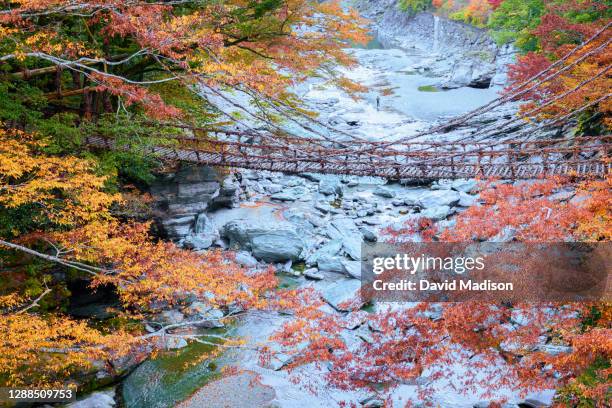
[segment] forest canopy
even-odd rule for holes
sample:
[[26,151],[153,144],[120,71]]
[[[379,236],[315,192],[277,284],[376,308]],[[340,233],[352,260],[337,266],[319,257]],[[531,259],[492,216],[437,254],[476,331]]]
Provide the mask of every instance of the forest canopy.
[[[456,355],[450,352],[450,341],[465,348],[461,357],[476,371],[504,360],[513,371],[501,372],[501,384],[534,389],[558,387],[558,403],[599,407],[609,399],[612,309],[608,301],[537,308],[522,304],[447,304],[439,309],[439,318],[429,319],[427,304],[406,312],[349,310],[353,317],[371,316],[372,340],[351,351],[342,335],[347,322],[325,313],[321,297],[310,290],[283,288],[272,266],[255,275],[239,265],[230,250],[189,251],[157,235],[149,211],[148,184],[175,163],[141,153],[144,146],[173,146],[188,133],[205,138],[209,127],[241,123],[244,118],[226,107],[237,104],[248,115],[278,130],[278,122],[296,117],[316,117],[290,89],[312,77],[334,84],[351,96],[368,90],[343,76],[338,68],[355,66],[356,60],[345,48],[369,41],[367,22],[338,1],[280,0],[179,0],[173,1],[65,0],[4,0],[0,12],[0,385],[36,387],[80,386],[102,368],[116,376],[178,339],[225,347],[243,347],[243,340],[226,336],[206,337],[193,332],[175,333],[189,325],[210,327],[248,311],[277,311],[294,318],[274,335],[275,349],[286,351],[290,369],[309,363],[328,367],[325,379],[333,387],[384,394],[394,384],[413,381],[428,370],[438,379]],[[509,90],[564,61],[567,67],[532,92],[522,92],[518,114],[537,111],[533,121],[552,121],[581,110],[569,133],[571,137],[609,135],[612,119],[609,35],[605,35],[612,16],[607,2],[592,0],[399,0],[400,8],[412,14],[426,10],[485,29],[501,47],[512,45],[520,53],[509,71]],[[475,241],[492,240],[511,229],[517,241],[574,240],[588,242],[610,241],[611,176],[598,180],[552,179],[515,185],[493,182],[479,185],[478,204],[464,210],[441,230],[428,217],[388,232],[388,240],[419,234],[424,240]],[[73,281],[86,281],[88,290],[111,291],[116,301],[111,322],[103,326],[68,314],[68,305]],[[184,308],[197,302],[203,307],[201,320],[160,324],[159,318],[168,308]],[[572,351],[556,355],[545,354],[533,346],[540,332]],[[115,140],[124,151],[94,149],[83,141],[93,135]],[[531,320],[515,332],[507,324],[517,311],[524,311]],[[577,194],[575,201],[549,199],[569,186]],[[520,356],[501,349],[508,339],[516,341]],[[333,213],[342,205],[333,200],[326,211]],[[229,94],[245,96],[242,103],[225,96]]]

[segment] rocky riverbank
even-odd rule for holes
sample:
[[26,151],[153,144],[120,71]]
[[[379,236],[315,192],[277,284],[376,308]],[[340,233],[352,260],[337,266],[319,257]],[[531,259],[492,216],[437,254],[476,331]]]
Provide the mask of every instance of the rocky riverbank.
[[497,86],[505,86],[507,78],[507,65],[514,61],[516,51],[512,45],[498,46],[485,30],[426,12],[411,15],[400,10],[398,0],[356,0],[355,5],[363,15],[373,21],[373,28],[380,42],[387,48],[397,48],[409,51],[416,50],[429,53],[430,58],[414,68],[442,78],[438,84],[441,89],[454,89],[464,87],[471,87],[484,89]]

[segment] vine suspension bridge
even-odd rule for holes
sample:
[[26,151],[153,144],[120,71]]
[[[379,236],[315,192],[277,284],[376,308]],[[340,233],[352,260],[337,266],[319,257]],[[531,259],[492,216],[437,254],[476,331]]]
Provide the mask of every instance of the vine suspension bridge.
[[[527,179],[550,175],[570,175],[578,178],[591,177],[605,177],[612,168],[611,159],[612,135],[584,137],[555,137],[537,138],[533,135],[543,131],[554,136],[567,125],[571,125],[579,114],[589,114],[612,95],[608,91],[595,100],[585,100],[582,105],[542,119],[543,112],[598,79],[610,76],[610,66],[583,80],[570,90],[540,102],[533,108],[500,121],[483,120],[484,114],[495,115],[499,108],[542,90],[544,86],[590,57],[607,50],[612,42],[609,23],[604,28],[546,69],[522,83],[506,91],[502,96],[475,110],[424,131],[392,141],[369,141],[330,127],[298,111],[301,120],[295,119],[295,110],[279,101],[272,104],[277,113],[288,117],[310,133],[308,137],[291,136],[274,124],[266,131],[251,129],[241,131],[173,125],[165,126],[182,131],[183,135],[153,137],[153,141],[139,146],[148,154],[161,158],[214,166],[222,166],[289,173],[322,173],[380,177],[399,180],[423,180],[486,177],[505,179]],[[86,143],[92,147],[119,150],[133,150],[132,143],[93,135],[86,138]],[[471,128],[453,140],[441,141],[451,130]],[[603,38],[600,44],[586,48],[598,38]],[[258,114],[244,110],[256,119],[262,119]],[[212,90],[219,96],[234,103],[218,91]]]

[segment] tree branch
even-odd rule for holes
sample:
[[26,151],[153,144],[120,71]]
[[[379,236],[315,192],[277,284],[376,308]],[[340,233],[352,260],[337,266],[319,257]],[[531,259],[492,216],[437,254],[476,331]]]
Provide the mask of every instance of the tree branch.
[[21,245],[15,244],[4,240],[0,240],[0,246],[4,246],[16,250],[26,253],[30,255],[76,269],[90,274],[94,276],[98,276],[102,274],[112,274],[111,270],[104,269],[74,261],[70,261],[54,256],[53,256],[36,251]]

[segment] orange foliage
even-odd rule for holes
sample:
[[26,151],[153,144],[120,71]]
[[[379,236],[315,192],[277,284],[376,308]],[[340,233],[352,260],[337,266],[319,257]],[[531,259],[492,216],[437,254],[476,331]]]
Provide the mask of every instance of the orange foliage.
[[[609,33],[605,32],[596,39],[583,47],[562,65],[551,72],[554,73],[572,64],[577,63],[557,77],[544,82],[543,86],[524,95],[524,99],[529,102],[522,107],[522,111],[529,111],[540,106],[542,109],[538,111],[538,118],[543,119],[562,116],[580,108],[589,102],[594,103],[586,113],[592,115],[594,111],[603,114],[603,121],[609,130],[612,125],[612,103],[607,92],[612,86],[612,80],[608,71],[612,61],[609,43]],[[579,44],[592,37],[608,23],[609,19],[603,18],[587,23],[572,23],[566,16],[567,14],[578,13],[589,9],[596,10],[603,15],[609,7],[600,2],[590,1],[568,1],[566,2],[546,2],[547,12],[541,19],[541,24],[532,32],[538,38],[541,50],[537,52],[532,52],[518,58],[518,62],[510,67],[509,76],[511,86],[519,84],[551,65],[556,60],[566,55]],[[546,106],[541,106],[543,102],[553,102]]]
[[[333,385],[345,389],[364,388],[383,395],[395,385],[416,380],[426,373],[428,385],[448,375],[448,367],[458,363],[465,367],[462,371],[462,391],[471,392],[477,388],[487,390],[487,398],[495,398],[495,391],[502,388],[516,389],[522,392],[567,386],[577,387],[598,406],[604,406],[610,383],[604,381],[588,387],[577,382],[577,377],[599,361],[612,362],[612,325],[610,304],[605,302],[560,304],[554,303],[498,303],[469,301],[454,303],[421,303],[408,307],[369,313],[353,311],[354,317],[361,313],[371,329],[367,342],[345,342],[344,331],[349,318],[322,312],[305,320],[288,323],[275,338],[289,348],[305,341],[310,342],[307,350],[297,353],[293,366],[313,362],[324,362],[329,369],[325,379]],[[520,241],[549,242],[570,240],[609,241],[612,191],[612,177],[599,181],[588,181],[577,186],[575,198],[568,200],[568,194],[552,195],[560,190],[567,192],[568,182],[558,179],[541,180],[513,185],[494,182],[485,183],[480,193],[480,205],[471,207],[456,217],[456,226],[440,233],[432,222],[421,217],[398,234],[420,233],[427,241],[435,238],[443,241],[466,242],[492,239],[508,228],[514,229],[514,237]],[[542,336],[552,339],[552,344],[564,346],[562,353],[548,353],[540,347]],[[427,385],[420,386],[420,397],[425,398],[434,390]],[[428,317],[432,308],[440,308],[442,317],[433,320]],[[608,369],[598,372],[604,379],[610,377]],[[595,309],[599,315],[595,320],[590,317]],[[521,324],[508,324],[518,319]]]
[[46,143],[34,136],[14,129],[8,130],[0,128],[0,205],[9,208],[16,208],[20,206],[34,204],[44,217],[57,225],[72,226],[85,222],[110,218],[109,208],[112,203],[120,200],[119,195],[106,193],[102,190],[108,177],[95,175],[94,162],[73,157],[54,157],[42,154]]
[[[180,116],[182,111],[164,103],[160,96],[150,90],[149,85],[173,80],[181,82],[186,87],[242,87],[267,97],[285,97],[287,87],[325,64],[332,62],[346,65],[354,62],[342,49],[350,42],[365,42],[367,38],[363,20],[353,10],[345,11],[338,1],[315,2],[304,0],[290,0],[277,4],[233,0],[221,2],[198,2],[187,5],[183,2],[156,3],[110,0],[105,2],[30,0],[12,2],[0,16],[0,34],[8,48],[1,60],[26,67],[34,62],[77,68],[92,85],[92,91],[108,91],[121,98],[125,104],[140,103],[148,115],[157,119]],[[127,75],[122,68],[148,60],[155,64],[158,74],[152,76]],[[125,39],[135,50],[133,54],[108,61],[108,46]],[[76,13],[82,27],[73,32],[65,20],[74,18]],[[121,42],[121,49],[130,48]],[[63,30],[56,30],[56,25],[62,26]]]
[[20,314],[8,313],[0,313],[0,375],[3,379],[2,383],[6,386],[51,387],[65,387],[69,378],[74,375],[91,370],[95,361],[104,361],[112,357],[119,357],[128,351],[133,338],[120,332],[104,336],[97,330],[88,327],[86,323],[76,321],[64,316],[43,317],[29,313]]
[[[195,299],[205,302],[212,308],[243,310],[258,309],[293,309],[308,301],[295,291],[274,292],[277,282],[272,269],[252,273],[233,262],[231,255],[216,251],[197,253],[181,249],[172,243],[157,241],[149,234],[149,223],[121,223],[112,216],[111,205],[122,202],[121,196],[104,192],[105,177],[97,176],[92,162],[71,156],[57,157],[44,153],[45,143],[32,135],[13,130],[0,130],[0,208],[18,208],[39,205],[43,219],[39,220],[48,229],[18,236],[19,244],[52,250],[49,254],[0,240],[0,246],[16,249],[88,275],[92,289],[102,286],[115,288],[122,303],[124,316],[133,319],[144,319],[167,308],[186,306]],[[146,342],[153,347],[158,346],[155,335],[119,332],[106,334],[88,326],[85,321],[76,321],[52,309],[41,314],[39,300],[50,292],[48,288],[35,300],[8,286],[0,291],[0,379],[6,385],[51,386],[66,385],[70,378],[92,369],[95,363],[113,359]]]
[[586,181],[579,185],[574,199],[570,201],[550,198],[552,194],[562,189],[567,184],[563,179],[557,178],[514,184],[488,183],[480,194],[481,205],[471,207],[457,218],[456,228],[445,231],[440,236],[441,240],[451,242],[464,242],[481,239],[491,239],[509,228],[515,232],[516,240],[528,242],[554,242],[569,239],[595,241],[603,240],[608,241],[612,239],[611,217],[612,213],[612,178],[609,174],[605,180]]

